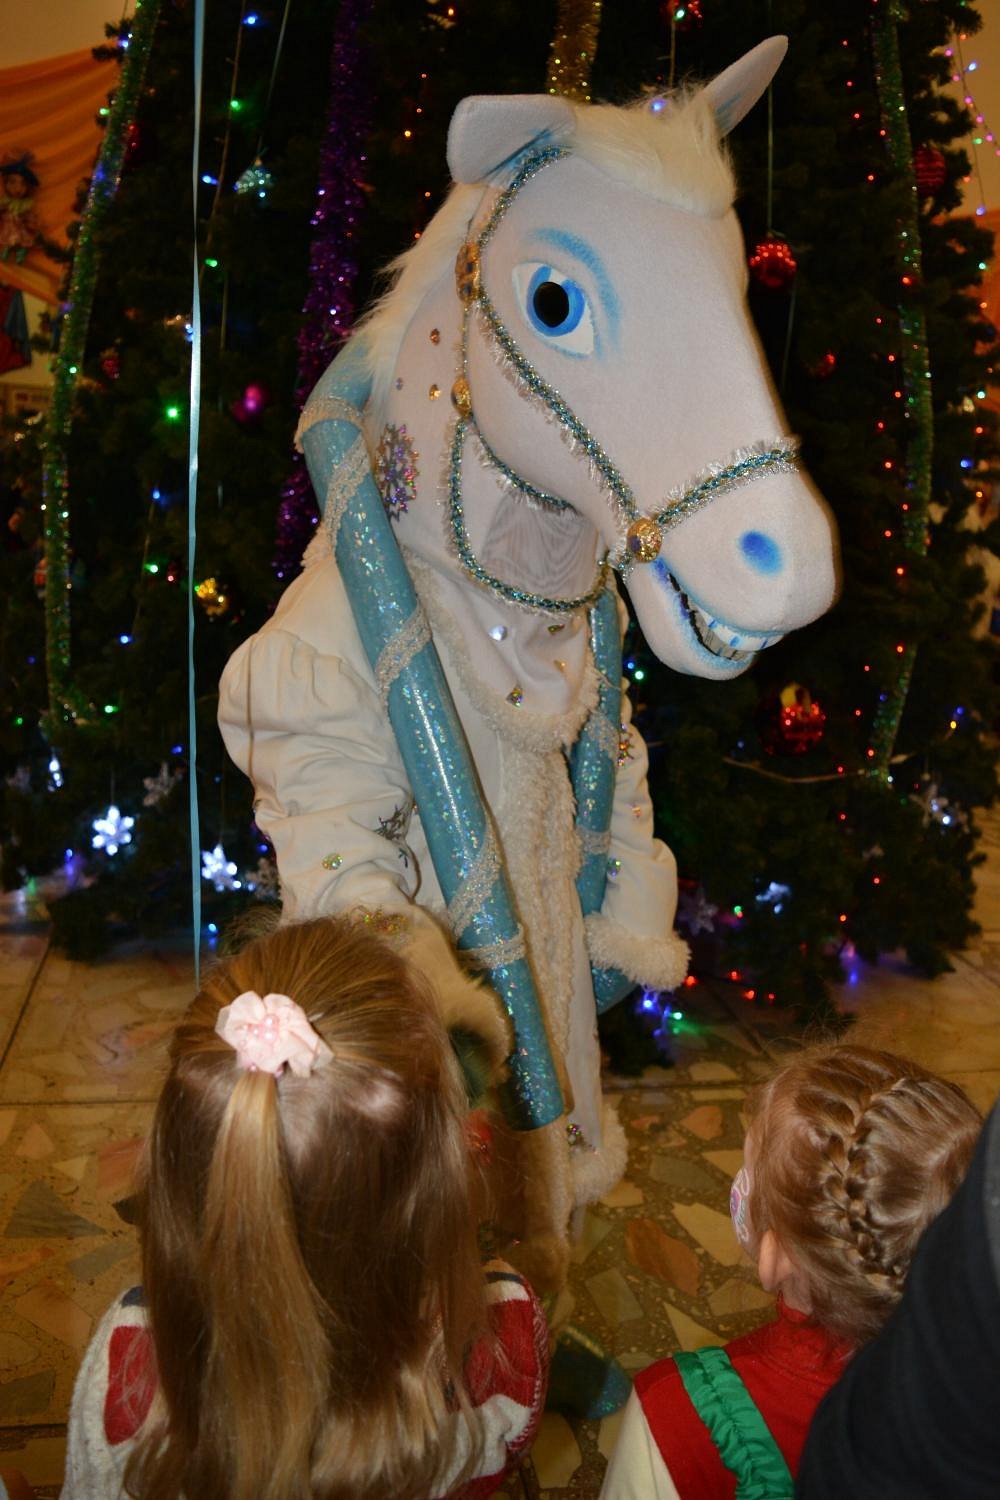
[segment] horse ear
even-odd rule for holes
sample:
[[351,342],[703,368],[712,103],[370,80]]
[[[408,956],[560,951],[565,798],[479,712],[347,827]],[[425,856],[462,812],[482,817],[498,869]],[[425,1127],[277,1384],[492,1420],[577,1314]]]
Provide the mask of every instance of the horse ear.
[[456,108],[448,130],[447,160],[454,182],[473,183],[486,179],[529,146],[542,141],[557,143],[567,138],[573,131],[575,120],[573,108],[565,99],[544,95],[468,96]]
[[778,35],[763,41],[707,84],[704,91],[713,106],[721,135],[726,135],[749,111],[766,90],[784,57],[788,46],[788,37]]

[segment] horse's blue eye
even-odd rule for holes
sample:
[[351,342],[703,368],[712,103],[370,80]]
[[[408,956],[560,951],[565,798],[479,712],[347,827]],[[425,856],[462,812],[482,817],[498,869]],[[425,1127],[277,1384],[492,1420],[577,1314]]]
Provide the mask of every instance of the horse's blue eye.
[[591,354],[594,346],[594,333],[592,317],[586,293],[578,283],[549,265],[530,263],[518,266],[514,272],[514,282],[526,320],[533,330],[564,352],[579,355]]
[[528,306],[529,318],[539,332],[560,336],[572,333],[579,325],[587,306],[586,297],[577,283],[546,266],[537,266],[528,287]]

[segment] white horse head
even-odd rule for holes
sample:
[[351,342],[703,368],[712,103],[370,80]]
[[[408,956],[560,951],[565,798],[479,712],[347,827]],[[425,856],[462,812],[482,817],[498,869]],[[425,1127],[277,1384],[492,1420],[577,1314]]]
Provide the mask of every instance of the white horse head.
[[732,203],[735,183],[720,139],[764,91],[786,48],[773,37],[699,91],[624,107],[578,106],[547,96],[478,97],[462,101],[452,121],[447,155],[456,186],[417,244],[396,262],[397,280],[363,325],[373,390],[367,423],[383,494],[404,546],[434,568],[441,587],[485,648],[485,674],[502,680],[514,653],[517,675],[550,694],[561,673],[566,690],[584,656],[583,608],[607,562],[623,575],[649,646],[670,667],[711,678],[745,671],[759,651],[826,610],[835,596],[835,539],[827,509],[798,465],[745,305],[746,259]]

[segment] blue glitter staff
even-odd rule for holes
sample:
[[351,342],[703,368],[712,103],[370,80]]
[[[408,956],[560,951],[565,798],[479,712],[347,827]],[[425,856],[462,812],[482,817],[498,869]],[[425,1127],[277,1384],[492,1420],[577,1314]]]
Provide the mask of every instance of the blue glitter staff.
[[361,427],[361,411],[371,389],[360,344],[356,339],[330,365],[307,404],[299,435],[361,639],[387,710],[420,815],[456,941],[484,971],[511,1017],[515,1035],[507,1103],[513,1125],[526,1130],[550,1124],[565,1110],[512,896],[474,766],[430,632],[374,482]]
[[[582,857],[576,887],[584,916],[601,911],[607,882],[610,828],[617,769],[621,712],[621,670],[622,640],[618,614],[618,598],[613,589],[604,589],[589,613],[592,651],[599,678],[598,703],[585,724],[572,754],[571,771]],[[591,968],[597,1011],[605,1012],[635,988],[634,982],[618,969]]]

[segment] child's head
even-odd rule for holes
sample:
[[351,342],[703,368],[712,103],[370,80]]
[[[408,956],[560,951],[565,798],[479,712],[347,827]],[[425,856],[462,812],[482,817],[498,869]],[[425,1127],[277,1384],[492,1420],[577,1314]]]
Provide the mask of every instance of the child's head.
[[[157,1451],[163,1427],[146,1442],[136,1478],[140,1495],[312,1496],[316,1484],[324,1495],[412,1494],[411,1481],[427,1483],[437,1462],[448,1380],[460,1386],[464,1345],[482,1323],[483,1303],[461,1076],[429,991],[396,951],[364,926],[326,919],[278,929],[214,968],[172,1039],[169,1072],[156,1111],[147,1157],[142,1224],[144,1275],[164,1404],[167,1448]],[[290,996],[331,1053],[306,1076],[249,1070],[216,1029],[220,1011],[246,992]]]
[[947,1203],[965,1175],[982,1122],[967,1096],[956,1086],[893,1054],[846,1045],[802,1053],[761,1088],[753,1103],[746,1150],[749,1191],[746,1207],[747,1229],[765,1281],[772,1289],[788,1281],[819,1324],[855,1346],[878,1331],[900,1296],[910,1260],[922,1232]]

